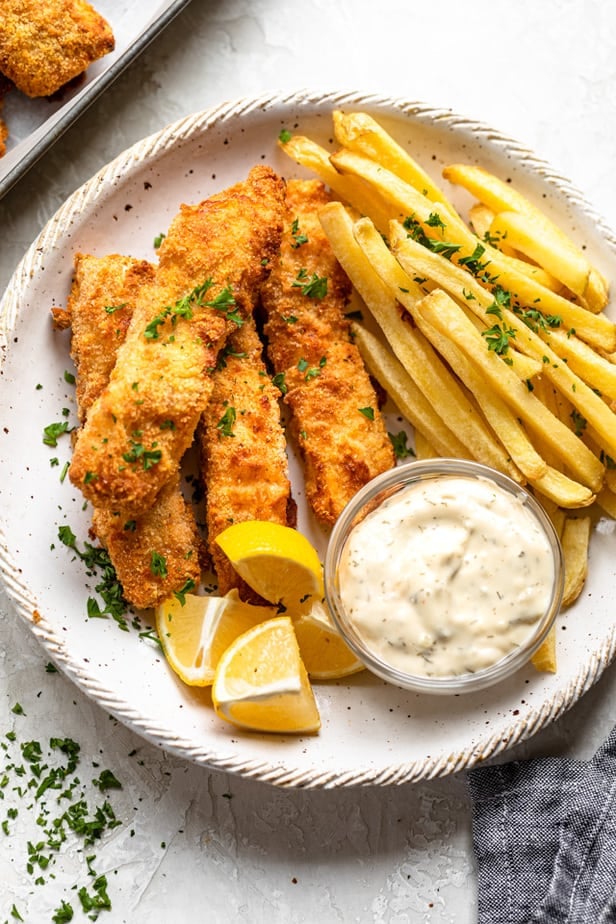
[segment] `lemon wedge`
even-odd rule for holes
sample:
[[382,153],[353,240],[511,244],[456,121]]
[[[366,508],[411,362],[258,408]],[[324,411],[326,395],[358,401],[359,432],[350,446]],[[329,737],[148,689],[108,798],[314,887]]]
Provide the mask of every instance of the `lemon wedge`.
[[308,613],[302,614],[293,622],[302,660],[311,680],[329,680],[341,678],[363,670],[365,666],[348,646],[331,621],[328,612],[322,603],[316,602]]
[[253,606],[240,600],[237,590],[233,590],[224,596],[205,596],[185,594],[184,605],[177,597],[171,597],[156,608],[155,615],[157,632],[166,658],[170,666],[184,682],[192,686],[207,686],[213,682],[216,665],[221,655],[237,637],[259,623],[274,616],[276,611],[274,607]]
[[308,612],[314,602],[324,597],[322,568],[317,552],[307,538],[293,528],[265,521],[252,520],[233,524],[216,537],[216,541],[236,571],[251,588],[264,599],[274,604],[280,604],[294,613]]
[[218,663],[212,688],[212,700],[216,714],[237,726],[254,731],[289,733],[312,733],[320,729],[320,717],[307,673],[301,659],[292,621],[289,616],[277,616],[255,626],[235,639],[222,655]]

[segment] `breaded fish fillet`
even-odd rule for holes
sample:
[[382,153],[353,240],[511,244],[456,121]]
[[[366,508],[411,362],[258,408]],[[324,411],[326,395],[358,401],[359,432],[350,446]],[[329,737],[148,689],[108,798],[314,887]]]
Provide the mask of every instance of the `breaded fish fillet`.
[[333,254],[318,219],[318,209],[330,199],[323,185],[318,181],[291,180],[287,187],[287,216],[279,257],[262,289],[262,302],[267,320],[265,327],[269,357],[292,414],[290,425],[304,460],[307,498],[318,519],[325,524],[332,524],[355,492],[377,474],[394,466],[394,453],[379,410],[377,397],[358,350],[350,340],[350,326],[344,312],[350,295],[350,283]]
[[155,267],[147,261],[116,254],[101,257],[77,253],[74,260],[74,276],[67,306],[71,327],[71,355],[76,367],[76,393],[79,421],[83,423],[94,401],[107,386],[119,347],[124,342],[140,290],[154,281]]
[[221,352],[217,369],[213,376],[214,387],[211,399],[203,415],[199,441],[206,498],[206,515],[209,549],[218,579],[220,594],[240,585],[236,573],[214,540],[231,523],[257,519],[287,525],[295,525],[295,506],[292,501],[286,453],[286,442],[280,418],[279,391],[267,374],[263,358],[263,346],[252,318],[248,320],[230,336],[227,347]]
[[[163,488],[148,511],[138,518],[132,520],[119,511],[94,506],[92,531],[107,550],[128,602],[139,608],[152,607],[176,591],[199,584],[204,550],[192,509],[184,500],[177,477]],[[79,420],[83,425],[90,407],[107,384],[120,344],[124,341],[138,294],[154,278],[154,267],[146,262],[115,254],[104,257],[76,254],[75,271],[65,316],[60,316],[60,326],[72,326],[71,352],[76,365],[76,392]]]
[[50,96],[70,80],[83,72],[90,64],[114,49],[114,36],[109,24],[86,0],[2,0],[0,7],[0,69],[22,92],[31,97]]
[[95,505],[123,511],[132,518],[142,515],[153,503],[161,488],[176,476],[181,457],[191,443],[199,419],[209,400],[218,354],[228,336],[251,312],[268,264],[278,250],[283,215],[284,183],[269,167],[254,167],[247,179],[195,206],[184,205],[172,223],[161,247],[155,281],[138,299],[126,338],[120,349],[107,387],[93,405],[77,440],[69,472],[71,479]]
[[132,520],[127,520],[122,512],[101,508],[94,508],[92,524],[93,532],[107,550],[123,589],[125,598],[131,605],[142,609],[155,606],[179,590],[187,591],[196,587],[200,580],[204,550],[191,506],[185,500],[180,487],[178,474],[172,481],[165,485],[148,511]]

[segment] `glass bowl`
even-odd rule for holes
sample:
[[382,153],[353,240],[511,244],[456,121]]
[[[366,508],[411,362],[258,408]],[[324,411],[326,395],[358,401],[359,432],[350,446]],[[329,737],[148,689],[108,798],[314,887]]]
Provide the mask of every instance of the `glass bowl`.
[[[333,618],[343,638],[368,669],[386,681],[420,693],[453,694],[476,691],[505,679],[526,664],[545,640],[559,611],[563,592],[564,568],[561,546],[551,521],[534,496],[504,474],[476,462],[454,459],[436,459],[403,464],[376,477],[355,495],[338,518],[330,537],[324,565],[325,595]],[[422,501],[419,494],[446,489],[438,504],[445,514],[442,522],[431,515],[435,500]],[[471,536],[490,535],[493,544],[471,552]],[[519,566],[539,569],[532,581],[517,572]],[[394,506],[405,500],[416,506],[394,516]],[[433,581],[416,584],[423,569]],[[532,603],[524,601],[534,587],[538,598]],[[524,610],[513,619],[509,615],[520,604]],[[489,600],[490,614],[480,608]],[[478,563],[492,572],[485,576]],[[363,598],[352,604],[352,596]]]

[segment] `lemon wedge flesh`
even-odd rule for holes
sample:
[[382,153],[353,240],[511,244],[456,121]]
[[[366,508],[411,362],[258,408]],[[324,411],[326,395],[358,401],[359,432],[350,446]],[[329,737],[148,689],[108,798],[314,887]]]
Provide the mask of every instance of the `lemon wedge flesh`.
[[233,524],[216,537],[216,541],[236,571],[251,588],[264,599],[274,604],[281,604],[294,614],[308,611],[316,600],[322,599],[324,593],[323,586],[322,568],[317,552],[307,538],[293,528],[265,521],[252,520]]
[[292,620],[287,616],[277,616],[255,626],[235,639],[222,655],[218,663],[212,688],[212,700],[216,714],[237,726],[254,731],[289,733],[313,733],[321,727],[318,709],[306,670],[302,662]]
[[171,597],[158,606],[155,612],[157,632],[168,663],[178,676],[186,683],[193,686],[206,686],[213,683],[216,666],[220,657],[234,639],[254,626],[276,614],[276,608],[250,605],[240,600],[236,589],[223,596],[205,596],[185,594],[184,605],[177,597]]
[[323,604],[316,602],[308,613],[300,615],[293,623],[300,650],[301,657],[311,680],[330,680],[344,677],[363,670],[365,666],[348,646],[330,620],[329,615]]

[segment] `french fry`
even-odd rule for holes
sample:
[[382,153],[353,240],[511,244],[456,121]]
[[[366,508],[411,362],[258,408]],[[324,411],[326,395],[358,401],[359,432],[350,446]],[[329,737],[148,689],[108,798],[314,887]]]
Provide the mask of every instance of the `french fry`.
[[[443,175],[447,180],[464,188],[496,213],[507,211],[519,212],[541,225],[543,234],[549,239],[557,252],[567,252],[586,259],[579,249],[541,210],[536,207],[510,184],[504,182],[481,167],[471,165],[453,164],[444,168]],[[607,285],[605,280],[597,269],[588,264],[587,284],[584,296],[591,309],[599,311],[607,304]]]
[[585,297],[591,268],[587,260],[576,250],[559,247],[560,239],[548,239],[541,224],[529,216],[518,212],[504,210],[496,215],[490,227],[490,234],[508,241],[510,245],[543,268],[562,283],[572,292],[581,297]]
[[616,492],[608,486],[605,486],[597,495],[596,500],[597,504],[607,515],[613,519],[616,519]]
[[425,460],[439,457],[439,453],[437,453],[434,447],[420,430],[415,430],[415,448],[416,458],[419,460]]
[[600,488],[603,478],[603,468],[592,452],[585,447],[572,431],[551,414],[539,400],[528,390],[495,352],[488,350],[482,336],[468,320],[460,307],[447,295],[439,290],[424,298],[417,309],[426,312],[428,318],[435,327],[452,338],[483,374],[495,390],[521,418],[530,431],[538,432],[555,453],[583,484],[595,491]]
[[570,517],[566,520],[561,541],[565,565],[565,578],[562,604],[563,608],[570,605],[579,597],[587,576],[591,520],[589,516],[582,517]]
[[[502,319],[510,329],[514,330],[516,347],[542,362],[545,374],[562,394],[566,395],[579,413],[596,430],[599,446],[612,457],[616,459],[616,417],[600,396],[579,377],[567,363],[562,361],[542,338],[540,326],[535,332],[511,310],[503,308]],[[491,318],[485,311],[493,305],[493,297],[479,283],[458,267],[409,238],[400,224],[395,222],[390,225],[390,242],[392,250],[408,273],[429,277],[488,323]],[[596,491],[600,486],[600,462],[596,459],[595,476],[590,486]]]
[[537,671],[550,673],[556,673],[557,667],[556,638],[556,633],[555,626],[553,625],[541,646],[537,650],[530,660]]
[[432,200],[449,204],[442,190],[423,169],[369,114],[361,112],[345,113],[338,110],[333,113],[334,130],[336,139],[343,148],[364,155],[377,162]]
[[568,477],[559,470],[549,466],[545,474],[532,481],[532,487],[544,497],[568,509],[577,509],[589,506],[596,499],[596,495],[590,489]]
[[373,334],[364,327],[354,322],[351,327],[356,344],[370,373],[387,392],[400,411],[414,427],[416,439],[420,431],[434,448],[434,456],[470,458],[466,448],[434,410],[416,384],[390,350]]
[[[369,370],[374,377],[390,395],[400,410],[416,428],[424,432],[442,456],[469,457],[470,453],[466,447],[454,434],[428,401],[408,370],[385,348],[377,338],[360,325],[354,323],[352,330],[358,347]],[[320,210],[319,218],[334,253],[370,312],[377,318],[399,318],[396,300],[389,292],[357,243],[353,231],[353,221],[342,204],[338,202],[330,202]],[[418,285],[410,286],[418,299],[423,295]]]
[[514,462],[528,480],[536,480],[547,474],[547,465],[544,459],[537,453],[516,416],[485,380],[473,364],[449,337],[438,330],[427,321],[421,309],[423,302],[421,301],[415,306],[414,317],[420,329],[474,396],[486,419]]
[[[461,440],[475,459],[507,473],[517,481],[521,480],[520,472],[486,426],[477,407],[469,394],[465,392],[424,336],[401,318],[394,306],[386,311],[373,312],[376,320],[398,358],[410,373],[434,408]],[[353,225],[357,242],[395,299],[411,312],[416,300],[408,290],[414,285],[392,255],[373,224],[367,219],[361,219]]]
[[331,160],[335,167],[345,173],[360,177],[373,186],[393,207],[404,218],[408,216],[422,225],[427,238],[433,241],[430,248],[450,253],[458,264],[461,259],[472,261],[479,243],[481,248],[480,261],[483,268],[489,268],[489,275],[499,286],[511,292],[516,302],[547,317],[559,317],[566,329],[574,329],[580,338],[609,352],[616,348],[616,325],[603,315],[589,312],[548,289],[525,272],[521,272],[513,258],[507,257],[489,244],[481,244],[457,215],[442,203],[430,201],[389,171],[367,158],[344,150],[332,155]]
[[343,176],[331,165],[329,152],[310,139],[299,135],[294,135],[287,141],[279,141],[280,147],[298,164],[315,172],[326,185],[338,196],[354,208],[361,215],[368,215],[380,230],[385,233],[391,213],[375,190],[353,176]]
[[616,401],[616,366],[607,360],[574,335],[570,336],[559,330],[551,330],[545,334],[545,340],[559,357],[566,359],[567,363],[585,382],[604,396]]
[[532,265],[520,258],[520,254],[516,253],[513,247],[506,243],[506,234],[501,234],[491,228],[495,218],[494,212],[482,203],[476,203],[469,211],[469,220],[471,228],[481,241],[487,241],[505,255],[516,259],[516,264],[521,271],[533,276],[540,283],[555,292],[560,292],[563,287],[561,282],[547,271],[543,266]]

